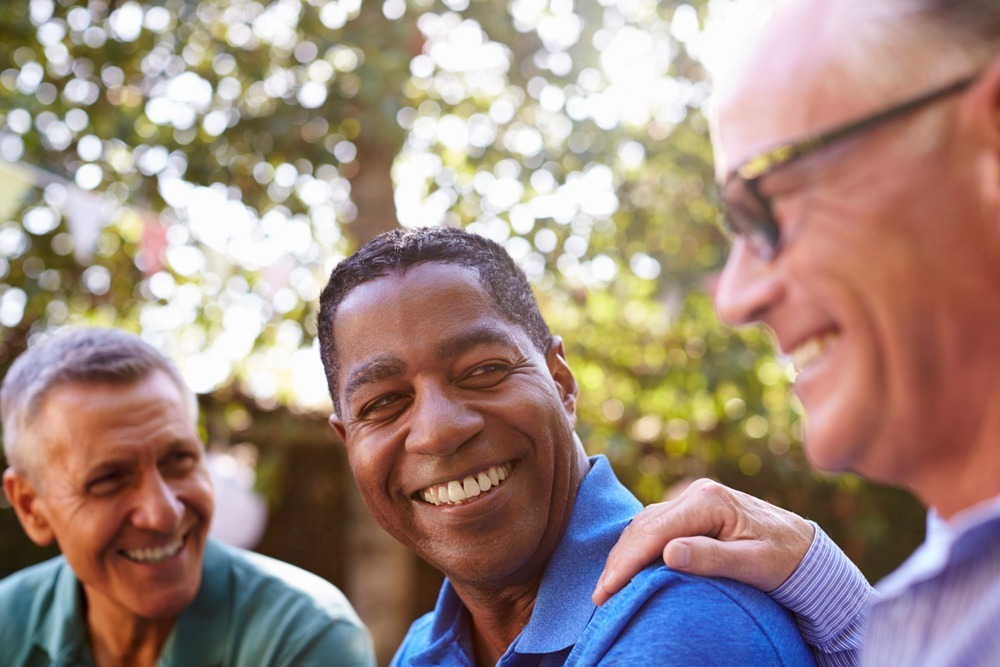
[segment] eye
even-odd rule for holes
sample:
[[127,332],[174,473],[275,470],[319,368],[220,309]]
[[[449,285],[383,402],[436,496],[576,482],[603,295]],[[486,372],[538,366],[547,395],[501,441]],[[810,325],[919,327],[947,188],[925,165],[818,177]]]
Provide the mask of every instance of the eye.
[[127,477],[124,471],[116,470],[112,470],[99,475],[93,479],[88,481],[85,488],[89,494],[97,496],[104,496],[113,494],[125,486],[127,482]]
[[186,473],[193,469],[200,459],[199,453],[191,451],[176,451],[166,454],[160,461],[160,468],[167,474],[177,475]]
[[497,384],[507,377],[511,370],[511,366],[505,363],[497,362],[488,362],[475,367],[462,378],[460,382],[464,386],[470,386],[474,388],[488,388]]
[[407,398],[407,394],[397,393],[389,393],[378,397],[362,407],[358,414],[358,419],[362,419],[391,416],[397,412],[403,406],[404,402]]

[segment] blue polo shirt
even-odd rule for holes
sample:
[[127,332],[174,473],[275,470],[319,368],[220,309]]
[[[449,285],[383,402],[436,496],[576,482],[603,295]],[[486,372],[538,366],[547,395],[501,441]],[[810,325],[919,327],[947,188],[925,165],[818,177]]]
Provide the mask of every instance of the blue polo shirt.
[[[597,663],[631,665],[813,665],[813,660],[789,613],[757,590],[728,579],[695,577],[653,565],[642,571],[624,589],[598,609],[590,599],[607,556],[622,531],[642,506],[617,479],[604,456],[591,457],[592,466],[579,489],[570,522],[544,573],[529,623],[508,649],[498,665],[592,665]],[[470,616],[447,579],[433,611],[415,621],[391,664],[421,666],[474,666]]]
[[[178,616],[157,662],[158,667],[206,667],[243,665],[367,667],[375,663],[369,635],[342,593],[329,582],[289,564],[210,541],[204,552],[202,582],[194,601]],[[4,667],[91,667],[93,662],[87,639],[82,587],[62,556],[13,574],[0,582],[0,664]]]

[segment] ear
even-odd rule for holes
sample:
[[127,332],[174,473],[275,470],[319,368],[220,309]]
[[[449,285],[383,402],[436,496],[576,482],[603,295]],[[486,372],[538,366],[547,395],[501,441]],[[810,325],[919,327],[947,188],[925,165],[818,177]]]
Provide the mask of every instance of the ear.
[[346,444],[346,429],[343,421],[336,413],[332,413],[328,420],[330,425],[338,435],[342,441]]
[[969,112],[967,119],[976,129],[977,140],[989,151],[989,161],[991,165],[991,172],[986,178],[994,189],[1000,188],[1000,182],[997,182],[997,175],[1000,170],[1000,58],[998,58],[979,75],[966,108]]
[[988,111],[988,117],[991,122],[991,128],[995,138],[1000,136],[1000,58],[997,58],[981,75],[981,85],[983,89],[984,101],[986,103]]
[[546,355],[547,367],[558,388],[562,402],[568,414],[575,421],[576,402],[578,394],[578,387],[574,376],[566,361],[561,337],[554,335]]
[[44,500],[38,492],[34,484],[23,475],[12,468],[8,468],[3,474],[3,483],[4,491],[18,518],[20,523],[30,539],[39,546],[49,546],[55,539],[55,535],[46,516]]

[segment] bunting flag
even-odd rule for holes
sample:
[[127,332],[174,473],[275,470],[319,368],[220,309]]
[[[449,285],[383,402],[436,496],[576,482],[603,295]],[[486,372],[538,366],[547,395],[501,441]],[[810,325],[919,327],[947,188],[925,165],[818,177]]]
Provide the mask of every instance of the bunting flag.
[[[67,179],[30,165],[0,160],[0,223],[4,222],[19,211],[27,193],[33,187],[43,188],[51,184],[60,184],[66,188],[67,198],[63,211],[66,218],[68,230],[74,241],[74,257],[83,266],[90,265],[102,232],[116,212],[117,205],[99,194],[83,190]],[[167,244],[166,230],[158,216],[151,212],[130,208],[119,209],[122,215],[130,215],[141,221],[140,257],[136,261],[147,276],[163,269],[163,254]]]
[[140,250],[136,263],[147,277],[156,273],[164,268],[164,255],[167,245],[167,231],[160,217],[150,212],[142,212],[143,227]]
[[35,184],[31,172],[15,164],[0,160],[0,223],[5,222],[19,210],[26,194]]
[[108,222],[107,204],[98,197],[86,191],[71,186],[68,190],[65,212],[69,231],[74,240],[74,256],[81,265],[89,265],[98,242],[101,232]]

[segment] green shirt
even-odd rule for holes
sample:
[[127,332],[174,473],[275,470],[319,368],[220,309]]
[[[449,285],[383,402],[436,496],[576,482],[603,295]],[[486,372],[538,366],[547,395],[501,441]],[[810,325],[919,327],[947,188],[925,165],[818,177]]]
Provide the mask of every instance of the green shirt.
[[[210,541],[205,549],[201,587],[192,604],[179,615],[157,663],[158,667],[271,666],[374,666],[374,656],[369,635],[346,598],[334,585],[292,565]],[[90,667],[93,663],[86,635],[82,588],[65,559],[59,557],[15,573],[0,582],[0,665],[7,667]]]

